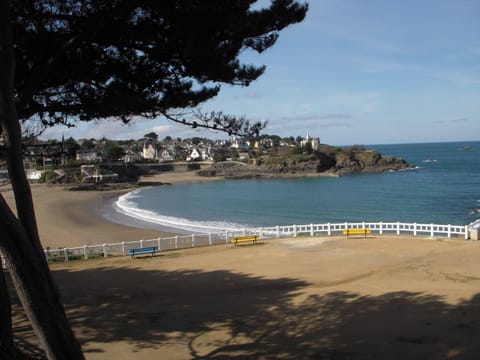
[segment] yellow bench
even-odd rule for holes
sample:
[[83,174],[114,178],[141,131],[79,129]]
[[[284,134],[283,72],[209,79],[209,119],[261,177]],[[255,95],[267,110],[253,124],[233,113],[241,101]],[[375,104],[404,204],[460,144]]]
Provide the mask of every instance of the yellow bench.
[[242,236],[236,237],[232,239],[232,243],[236,246],[238,246],[239,243],[246,242],[252,242],[252,243],[254,246],[259,239],[259,236],[257,235],[250,235],[248,236]]
[[363,235],[366,237],[367,234],[371,234],[371,230],[368,228],[364,228],[366,229],[344,229],[343,231],[343,235],[346,235],[347,237],[350,235]]

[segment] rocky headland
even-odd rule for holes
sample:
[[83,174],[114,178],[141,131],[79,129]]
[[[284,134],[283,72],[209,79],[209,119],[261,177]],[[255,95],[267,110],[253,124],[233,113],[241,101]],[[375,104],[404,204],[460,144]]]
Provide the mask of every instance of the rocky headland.
[[412,167],[403,159],[394,157],[384,156],[375,150],[368,150],[363,147],[342,148],[322,145],[318,151],[309,153],[302,153],[286,152],[261,156],[247,161],[230,161],[213,163],[210,168],[198,171],[200,176],[220,176],[228,178],[250,178],[273,177],[318,176],[342,176],[361,173],[379,173],[387,171],[395,171],[408,169]]

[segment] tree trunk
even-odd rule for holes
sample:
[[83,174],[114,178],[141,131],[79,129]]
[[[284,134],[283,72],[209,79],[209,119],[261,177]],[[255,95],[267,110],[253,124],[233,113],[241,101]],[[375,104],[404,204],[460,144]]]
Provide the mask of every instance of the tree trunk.
[[5,360],[18,360],[27,359],[28,357],[24,355],[15,347],[13,339],[13,334],[11,312],[11,304],[3,269],[3,264],[0,257],[0,359]]
[[0,248],[4,254],[19,298],[35,332],[38,336],[48,358],[53,359],[84,359],[80,347],[69,324],[53,283],[51,275],[43,255],[39,255],[34,247],[29,244],[29,239],[18,220],[14,216],[6,207],[4,199],[0,195],[0,210],[1,218],[6,220],[6,224],[0,222]]
[[6,150],[9,174],[15,196],[18,218],[12,212],[0,194],[0,248],[3,252],[8,264],[16,291],[24,309],[49,359],[62,359],[69,360],[84,359],[80,346],[74,335],[59,298],[39,239],[30,187],[25,175],[21,146],[21,129],[17,118],[14,97],[14,55],[11,35],[10,20],[10,0],[0,0],[0,124]]
[[0,257],[0,354],[6,348],[13,346],[13,336],[11,316],[11,308],[10,299],[7,286],[4,275],[3,268],[3,263]]

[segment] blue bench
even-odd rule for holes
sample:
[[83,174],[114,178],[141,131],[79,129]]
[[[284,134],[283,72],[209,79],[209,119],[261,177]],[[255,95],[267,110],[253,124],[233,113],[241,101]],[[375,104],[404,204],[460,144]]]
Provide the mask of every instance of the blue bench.
[[128,253],[133,259],[135,256],[136,255],[145,254],[149,254],[151,253],[152,255],[158,251],[158,248],[155,246],[151,247],[137,248],[131,249],[130,249]]

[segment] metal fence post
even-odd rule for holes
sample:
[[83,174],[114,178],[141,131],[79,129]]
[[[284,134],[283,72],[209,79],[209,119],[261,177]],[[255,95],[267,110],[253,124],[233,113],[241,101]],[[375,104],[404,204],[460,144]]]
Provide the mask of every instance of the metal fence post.
[[85,245],[83,246],[84,252],[84,259],[87,260],[88,258],[88,254],[87,245]]
[[107,257],[108,256],[107,251],[107,244],[104,243],[103,246],[104,257]]
[[68,249],[66,248],[64,248],[64,256],[65,262],[68,262]]

